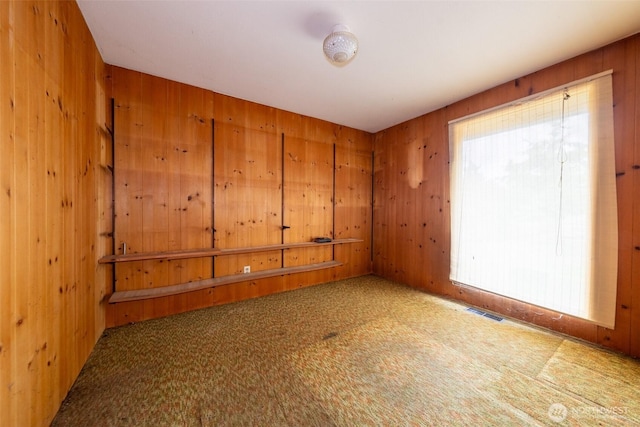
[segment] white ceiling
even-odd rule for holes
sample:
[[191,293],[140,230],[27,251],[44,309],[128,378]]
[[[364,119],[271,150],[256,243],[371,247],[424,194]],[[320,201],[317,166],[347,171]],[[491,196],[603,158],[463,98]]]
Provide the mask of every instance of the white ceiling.
[[[215,1],[77,0],[105,62],[200,87],[224,94],[371,132],[375,132],[442,107],[473,94],[607,44],[640,31],[640,1],[337,1]],[[322,54],[322,40],[337,23],[348,24],[361,43],[358,54],[350,64],[341,68],[331,65]]]

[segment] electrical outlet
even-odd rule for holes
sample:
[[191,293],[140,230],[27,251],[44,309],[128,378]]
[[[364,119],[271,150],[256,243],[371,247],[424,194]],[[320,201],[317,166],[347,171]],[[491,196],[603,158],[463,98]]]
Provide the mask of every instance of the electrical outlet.
[[251,269],[250,270],[250,266],[244,266],[243,271],[243,273],[250,273]]

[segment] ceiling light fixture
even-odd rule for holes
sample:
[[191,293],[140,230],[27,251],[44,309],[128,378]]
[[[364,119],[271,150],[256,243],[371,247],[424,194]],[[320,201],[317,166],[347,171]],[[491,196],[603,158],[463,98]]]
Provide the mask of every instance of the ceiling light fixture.
[[327,36],[324,41],[323,46],[324,53],[331,63],[337,66],[342,66],[351,61],[357,52],[358,48],[358,41],[354,34],[351,33],[349,27],[345,25],[339,24],[334,26],[332,33]]

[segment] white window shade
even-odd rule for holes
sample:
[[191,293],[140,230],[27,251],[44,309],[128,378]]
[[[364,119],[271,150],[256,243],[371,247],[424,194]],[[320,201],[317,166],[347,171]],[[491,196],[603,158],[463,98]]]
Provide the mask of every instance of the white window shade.
[[611,74],[607,73],[585,81],[450,123],[451,173],[451,280],[587,320],[613,329],[615,318],[617,275],[617,219]]

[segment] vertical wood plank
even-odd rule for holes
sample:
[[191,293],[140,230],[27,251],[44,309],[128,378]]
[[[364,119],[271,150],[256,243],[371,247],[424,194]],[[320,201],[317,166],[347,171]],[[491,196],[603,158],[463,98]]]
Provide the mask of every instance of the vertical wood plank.
[[[73,254],[66,253],[61,236],[65,234],[64,223],[64,214],[69,204],[64,193],[66,172],[64,168],[65,163],[64,158],[63,145],[48,143],[44,157],[46,164],[46,202],[45,212],[47,227],[45,239],[46,244],[47,288],[55,291],[51,295],[54,299],[53,314],[59,314],[60,318],[53,321],[59,324],[51,338],[51,349],[54,353],[51,363],[57,364],[56,352],[61,352],[63,348],[74,349],[74,329],[71,315],[75,310],[68,305],[69,295],[73,290],[69,282],[74,276],[74,263],[66,263],[62,259],[73,259]],[[64,135],[64,113],[61,107],[66,82],[63,75],[64,65],[62,61],[64,54],[64,47],[59,41],[61,31],[55,21],[60,17],[58,4],[48,2],[42,12],[46,20],[44,24],[46,31],[46,45],[44,51],[44,60],[47,71],[45,86],[41,94],[45,97],[44,113],[45,135]],[[75,353],[69,355],[69,362],[60,365],[55,387],[50,390],[65,390],[65,386],[73,380],[74,371],[72,364],[76,357]],[[55,399],[60,400],[65,396],[57,395]]]
[[0,140],[4,142],[0,144],[0,254],[0,313],[0,366],[0,425],[17,425],[18,408],[17,388],[13,387],[16,381],[16,360],[17,348],[15,323],[16,317],[15,303],[17,288],[16,255],[15,247],[16,243],[16,199],[17,195],[15,161],[15,112],[16,106],[15,57],[14,30],[15,10],[13,4],[6,2],[0,2],[0,76]]
[[385,246],[381,243],[387,241],[389,237],[388,220],[388,216],[390,212],[386,205],[381,202],[387,195],[388,189],[386,184],[388,181],[385,177],[385,171],[391,169],[386,167],[388,155],[387,150],[388,146],[380,141],[389,141],[388,130],[377,132],[374,138],[373,150],[374,154],[373,159],[373,184],[372,215],[373,229],[372,238],[373,272],[386,278],[388,273],[386,269],[388,265],[387,251],[384,250]]
[[[168,229],[168,250],[181,250],[182,241],[181,233],[182,225],[181,220],[182,216],[181,183],[180,171],[174,165],[180,165],[183,122],[178,111],[175,106],[180,105],[181,91],[181,85],[175,82],[167,82],[167,106],[172,106],[167,111],[166,123],[167,129],[167,165],[165,173],[167,174],[168,222],[171,226]],[[169,261],[167,266],[168,272],[167,283],[181,283],[182,271],[184,265],[182,261]],[[160,315],[164,315],[159,311],[165,308],[167,313],[174,309],[172,299],[155,302]]]
[[[640,358],[640,314],[640,202],[639,197],[633,197],[633,212],[632,216],[633,224],[633,239],[632,237],[633,251],[631,265],[632,271],[631,278],[630,335],[630,344],[629,353]],[[636,195],[640,193],[640,143],[638,136],[640,133],[640,96],[637,95],[640,88],[640,64],[637,58],[640,57],[640,37],[636,36],[630,49],[635,49],[635,84],[633,85],[635,89],[635,118],[634,127],[635,131],[634,146],[634,161],[632,167],[633,180],[631,194]]]
[[[30,220],[36,214],[29,206],[35,195],[32,191],[38,188],[38,174],[34,165],[38,149],[37,133],[37,111],[35,111],[36,94],[32,92],[31,81],[20,79],[15,84],[16,107],[15,124],[16,128],[15,165],[21,176],[16,178],[16,240],[14,250],[21,255],[16,261],[17,285],[28,283],[29,287],[20,292],[16,291],[15,309],[16,313],[15,325],[16,331],[16,360],[15,385],[16,398],[20,398],[22,408],[28,408],[29,414],[25,415],[27,423],[32,423],[40,416],[36,394],[27,390],[39,391],[32,382],[34,375],[30,368],[33,360],[33,353],[38,337],[36,312],[31,303],[38,304],[42,290],[37,271],[45,266],[44,261],[35,259],[37,251],[34,236],[42,222]],[[15,37],[20,40],[27,40],[29,34],[36,32],[36,4],[28,8],[17,8],[16,13]],[[41,76],[34,74],[33,57],[28,53],[36,51],[36,40],[29,40],[23,49],[16,49],[15,66],[16,75],[31,76],[36,80]]]

